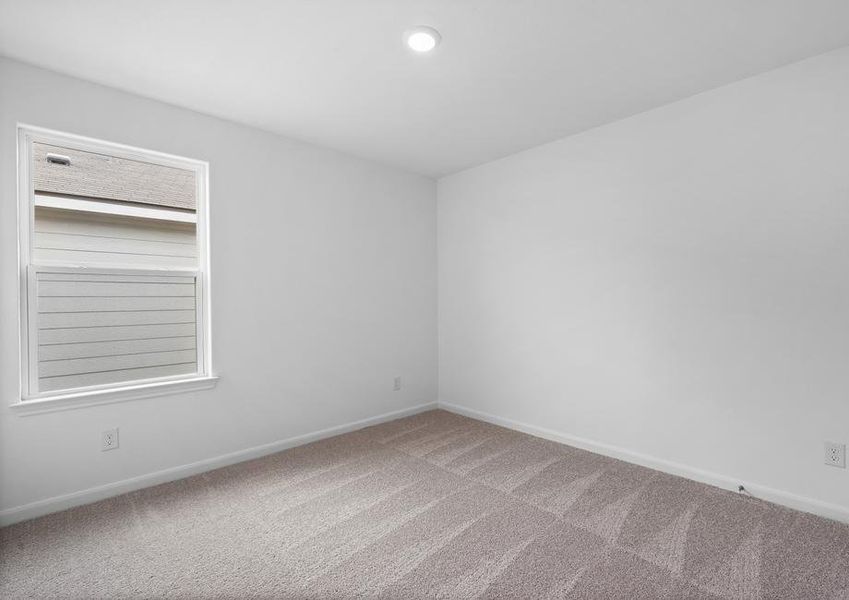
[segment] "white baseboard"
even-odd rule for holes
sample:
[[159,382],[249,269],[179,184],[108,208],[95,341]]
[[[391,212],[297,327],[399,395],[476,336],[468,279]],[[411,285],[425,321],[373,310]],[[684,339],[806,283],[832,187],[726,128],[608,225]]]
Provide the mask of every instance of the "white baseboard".
[[180,479],[233,464],[275,453],[287,449],[348,432],[437,408],[437,402],[432,402],[356,421],[310,433],[171,468],[111,483],[37,501],[0,511],[0,527],[81,505],[87,504],[140,489]]
[[721,475],[614,446],[589,440],[549,429],[528,424],[461,406],[439,401],[439,408],[500,426],[621,460],[735,492],[741,483],[752,496],[780,505],[842,522],[849,523],[849,508],[797,495],[754,483],[739,481],[727,476]]

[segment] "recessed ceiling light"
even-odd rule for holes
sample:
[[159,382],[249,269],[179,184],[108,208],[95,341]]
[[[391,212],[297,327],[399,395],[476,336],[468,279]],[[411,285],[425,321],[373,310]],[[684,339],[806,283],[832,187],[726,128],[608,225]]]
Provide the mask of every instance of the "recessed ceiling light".
[[425,26],[418,26],[406,32],[405,36],[407,45],[414,51],[420,53],[424,53],[432,51],[441,41],[441,36],[437,30],[431,27]]

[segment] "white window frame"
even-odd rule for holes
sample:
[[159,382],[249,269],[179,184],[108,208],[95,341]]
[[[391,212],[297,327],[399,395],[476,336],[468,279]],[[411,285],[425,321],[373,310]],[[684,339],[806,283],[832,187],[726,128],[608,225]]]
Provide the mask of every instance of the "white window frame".
[[[208,178],[209,166],[207,162],[18,123],[18,222],[19,289],[20,393],[11,406],[28,414],[205,389],[215,386],[217,377],[213,374],[211,344],[209,229]],[[32,145],[36,142],[189,170],[195,173],[197,204],[195,214],[198,264],[196,269],[131,269],[134,273],[185,275],[196,276],[198,372],[192,374],[40,393],[33,387],[37,346],[36,325],[29,317],[36,301],[34,285],[37,272],[76,272],[83,266],[90,273],[118,274],[127,273],[128,269],[95,267],[64,262],[42,261],[37,264],[32,263],[34,218],[36,202],[33,186]],[[142,207],[127,207],[137,211],[149,210]],[[69,198],[70,202],[86,202]],[[158,209],[150,208],[152,215]]]

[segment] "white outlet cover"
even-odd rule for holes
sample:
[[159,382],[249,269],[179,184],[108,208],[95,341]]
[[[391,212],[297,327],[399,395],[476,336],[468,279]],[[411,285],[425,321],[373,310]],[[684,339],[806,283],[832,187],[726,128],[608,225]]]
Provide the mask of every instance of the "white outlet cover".
[[117,449],[119,446],[118,428],[111,429],[103,431],[101,437],[101,451],[105,451]]
[[842,468],[846,468],[846,445],[832,442],[825,442],[825,464],[831,466]]
[[402,377],[398,376],[394,378],[394,384],[393,388],[395,392],[401,390],[401,378]]

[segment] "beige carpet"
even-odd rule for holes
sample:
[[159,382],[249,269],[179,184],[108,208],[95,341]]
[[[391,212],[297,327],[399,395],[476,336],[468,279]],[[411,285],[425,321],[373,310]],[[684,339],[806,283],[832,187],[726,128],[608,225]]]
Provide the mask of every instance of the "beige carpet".
[[165,485],[155,487],[0,530],[0,598],[338,598],[369,597],[393,598],[742,599],[849,600],[849,527],[441,411],[432,411]]

